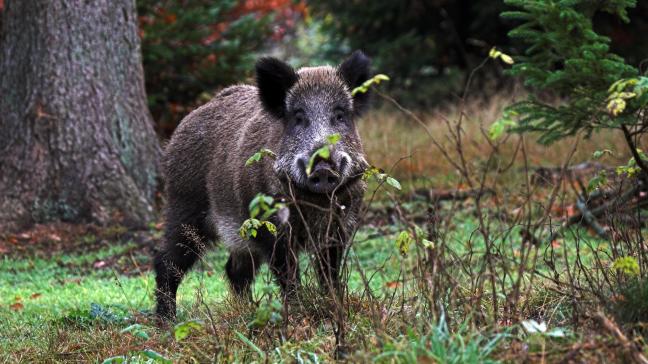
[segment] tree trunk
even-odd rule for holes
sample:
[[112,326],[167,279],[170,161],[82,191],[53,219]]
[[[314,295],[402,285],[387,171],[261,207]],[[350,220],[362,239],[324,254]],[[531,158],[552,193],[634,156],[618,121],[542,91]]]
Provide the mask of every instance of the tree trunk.
[[0,43],[0,231],[20,229],[35,223],[61,220],[74,222],[119,223],[129,226],[143,226],[153,215],[153,203],[157,185],[160,150],[146,102],[135,4],[135,0],[7,0],[1,14]]

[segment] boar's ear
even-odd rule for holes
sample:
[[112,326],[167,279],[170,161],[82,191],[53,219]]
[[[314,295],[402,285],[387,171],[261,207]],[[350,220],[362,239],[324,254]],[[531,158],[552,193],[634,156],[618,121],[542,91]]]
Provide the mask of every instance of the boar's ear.
[[[370,67],[371,61],[361,50],[357,50],[338,67],[338,71],[351,90],[357,87],[370,78]],[[365,111],[368,105],[369,97],[369,92],[362,93],[358,92],[353,98],[354,104],[354,112],[358,115]]]
[[292,67],[285,63],[275,58],[269,57],[265,57],[258,60],[256,64],[256,81],[259,91],[259,95],[265,109],[276,116],[281,117],[285,111],[285,101],[288,91],[298,79],[298,76]]

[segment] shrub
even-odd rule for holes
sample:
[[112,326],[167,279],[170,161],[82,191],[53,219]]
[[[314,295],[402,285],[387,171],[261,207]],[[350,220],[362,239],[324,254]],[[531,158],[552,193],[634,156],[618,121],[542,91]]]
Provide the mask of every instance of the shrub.
[[[508,73],[521,78],[531,90],[529,98],[507,108],[505,115],[520,118],[512,130],[519,132],[537,132],[541,143],[549,144],[561,138],[583,132],[588,136],[593,132],[605,129],[618,129],[623,131],[629,148],[640,168],[647,172],[637,145],[647,126],[644,111],[648,103],[648,79],[641,76],[638,70],[625,62],[623,58],[610,51],[611,39],[594,31],[592,18],[599,12],[614,14],[624,21],[629,21],[627,11],[636,4],[634,0],[612,0],[593,2],[584,0],[540,1],[505,0],[506,3],[519,9],[502,13],[503,18],[518,20],[522,23],[508,34],[526,45],[524,54],[517,57],[517,62]],[[565,102],[557,105],[543,101],[540,96],[547,92],[562,96]]]

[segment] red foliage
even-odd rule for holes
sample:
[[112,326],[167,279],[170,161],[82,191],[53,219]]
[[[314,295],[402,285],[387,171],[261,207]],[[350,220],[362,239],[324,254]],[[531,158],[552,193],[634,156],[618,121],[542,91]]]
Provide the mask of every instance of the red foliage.
[[[235,19],[244,15],[252,13],[256,13],[258,16],[262,16],[274,13],[276,25],[272,37],[273,40],[280,40],[285,34],[286,30],[294,27],[296,17],[307,17],[307,8],[304,0],[296,3],[292,0],[247,0],[242,2],[229,13],[231,19]],[[229,22],[221,22],[213,25],[213,32],[203,40],[203,44],[207,45],[219,39],[221,35],[227,28]]]
[[[211,34],[203,39],[201,43],[204,45],[208,45],[220,39],[231,21],[247,14],[254,13],[260,17],[270,14],[274,14],[276,23],[272,37],[273,40],[280,40],[285,34],[287,30],[293,28],[296,23],[296,18],[308,16],[308,9],[304,0],[295,3],[294,0],[245,0],[229,12],[228,16],[229,20],[211,25],[213,30]],[[168,11],[163,7],[157,7],[155,16],[139,16],[140,30],[140,37],[144,37],[144,30],[140,27],[143,25],[150,25],[158,22],[162,22],[166,24],[174,24],[177,20],[177,15]],[[0,0],[0,11],[2,7],[3,0]]]

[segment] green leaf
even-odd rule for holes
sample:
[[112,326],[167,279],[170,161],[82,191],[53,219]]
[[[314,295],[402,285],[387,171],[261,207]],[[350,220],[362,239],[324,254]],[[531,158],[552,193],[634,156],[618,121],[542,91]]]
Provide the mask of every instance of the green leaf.
[[124,356],[114,356],[106,359],[101,363],[104,364],[122,364],[127,362],[127,358]]
[[510,65],[515,63],[512,57],[498,50],[494,47],[489,51],[489,57],[495,59],[500,59],[504,62]]
[[362,180],[366,181],[370,178],[374,177],[377,181],[386,183],[388,185],[398,190],[403,189],[399,181],[385,173],[380,169],[374,166],[370,166],[363,171]]
[[[250,202],[249,206],[250,216],[251,218],[255,218],[262,212],[264,212],[264,215],[269,215],[265,217],[267,218],[273,212],[274,198],[270,196],[266,195],[262,193],[258,193]],[[271,210],[270,214],[266,213]]]
[[543,322],[539,323],[532,319],[530,320],[525,320],[521,322],[526,332],[530,334],[538,333],[543,334],[545,333],[547,329],[547,325]]
[[421,242],[424,248],[430,249],[434,249],[435,244],[431,241],[426,239],[422,239]]
[[263,302],[260,304],[255,313],[255,319],[247,325],[250,328],[262,328],[269,324],[275,324],[279,323],[283,319],[281,313],[283,309],[283,305],[279,300],[275,299],[271,299]]
[[602,186],[607,184],[608,180],[607,177],[607,173],[605,170],[601,170],[598,174],[589,181],[587,188],[588,193],[590,193],[598,189]]
[[608,149],[603,149],[605,150],[598,150],[593,153],[593,158],[598,159],[599,159],[605,155],[606,154],[613,155],[612,151]]
[[363,83],[363,84],[357,87],[352,90],[351,95],[354,96],[358,93],[366,93],[373,84],[379,85],[378,84],[382,81],[388,81],[389,79],[390,78],[386,75],[382,74],[377,74]]
[[341,135],[339,133],[335,133],[335,134],[330,135],[326,138],[329,145],[334,145],[338,143],[341,139]]
[[235,329],[235,333],[239,338],[242,341],[258,353],[262,360],[260,361],[265,361],[266,357],[266,355],[261,349],[245,336],[241,333]]
[[381,170],[374,166],[370,166],[364,170],[362,177],[362,180],[367,181],[369,178],[374,177],[378,174],[382,173],[381,172]]
[[624,99],[620,98],[614,98],[608,102],[607,107],[606,107],[610,115],[614,116],[618,116],[620,114],[625,110],[626,106],[626,102]]
[[328,144],[321,147],[317,150],[310,156],[308,164],[306,168],[306,175],[310,175],[314,166],[315,160],[319,157],[327,161],[330,157],[330,148],[341,139],[339,134],[328,135],[327,138]]
[[620,257],[614,260],[612,265],[612,269],[631,277],[636,277],[640,275],[640,270],[638,262],[636,258],[628,256],[624,257]]
[[275,225],[269,221],[263,221],[262,223],[270,233],[276,236],[277,232],[277,229]]
[[251,239],[256,237],[258,228],[261,226],[261,222],[257,219],[253,218],[249,218],[244,221],[239,230],[239,235],[243,238]]
[[401,190],[401,184],[394,178],[390,176],[387,176],[385,182],[389,185],[398,190]]
[[310,176],[310,175],[313,170],[316,158],[319,157],[323,159],[328,159],[331,155],[328,144],[324,146],[315,151],[308,161],[308,166],[306,166],[306,175]]
[[546,336],[557,338],[561,338],[566,336],[566,332],[565,329],[561,328],[554,328],[546,333]]
[[491,140],[496,140],[506,132],[508,128],[513,128],[517,126],[517,122],[513,118],[517,116],[516,112],[512,110],[506,109],[503,114],[501,118],[497,119],[489,128],[489,136]]
[[272,151],[268,149],[264,148],[261,149],[261,150],[255,153],[246,161],[245,166],[249,166],[255,163],[260,161],[263,157],[269,157],[273,159],[276,159],[276,154]]
[[398,236],[395,244],[397,248],[402,256],[406,256],[409,250],[410,246],[413,241],[413,239],[410,233],[406,231],[402,231]]
[[149,339],[149,336],[143,328],[145,328],[140,324],[133,324],[129,326],[120,331],[120,333],[131,333],[132,335],[142,339],[147,340]]
[[168,359],[162,355],[150,349],[147,349],[140,351],[140,355],[141,354],[148,358],[153,359],[154,362],[159,363],[168,364],[172,364],[172,360]]
[[202,321],[196,320],[186,321],[175,325],[174,330],[174,336],[177,341],[181,341],[188,337],[191,332],[195,330],[202,329],[203,325]]

